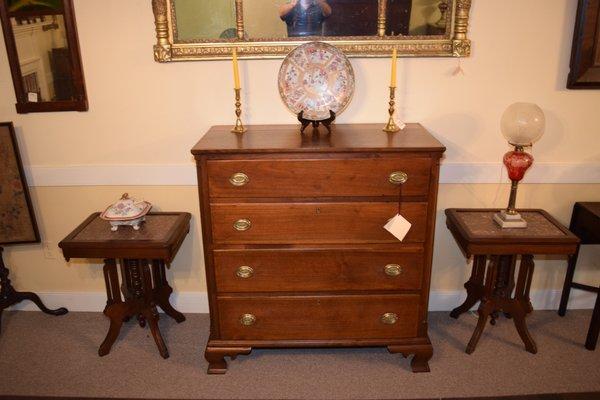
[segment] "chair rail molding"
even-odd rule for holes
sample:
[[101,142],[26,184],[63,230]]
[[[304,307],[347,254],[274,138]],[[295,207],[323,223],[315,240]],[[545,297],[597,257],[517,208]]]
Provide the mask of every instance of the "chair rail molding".
[[[198,183],[194,164],[188,164],[120,164],[47,166],[36,165],[24,166],[29,186],[38,187],[69,186],[194,186]],[[582,163],[574,163],[564,162],[550,163],[538,162],[527,174],[522,183],[541,184],[600,184],[600,162]],[[441,162],[440,184],[496,184],[509,182],[503,164],[499,162],[492,163]]]

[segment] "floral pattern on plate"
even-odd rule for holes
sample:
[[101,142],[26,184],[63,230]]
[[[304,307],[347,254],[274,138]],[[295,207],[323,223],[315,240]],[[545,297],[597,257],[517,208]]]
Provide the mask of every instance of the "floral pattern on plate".
[[340,115],[351,101],[355,86],[354,73],[351,65],[347,58],[338,48],[323,42],[310,42],[296,48],[285,58],[280,69],[278,82],[279,90],[282,100],[289,110],[295,114],[304,111],[304,118],[311,120],[323,120],[329,118],[330,110]]

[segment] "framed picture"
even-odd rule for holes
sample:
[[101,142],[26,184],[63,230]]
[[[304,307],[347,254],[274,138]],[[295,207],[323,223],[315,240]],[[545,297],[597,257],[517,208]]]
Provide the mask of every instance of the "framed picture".
[[20,154],[12,122],[0,123],[0,244],[36,243],[41,242],[27,184],[23,170]]
[[600,0],[579,0],[579,3],[576,22],[571,59],[571,69],[568,77],[567,88],[572,89],[600,89]]

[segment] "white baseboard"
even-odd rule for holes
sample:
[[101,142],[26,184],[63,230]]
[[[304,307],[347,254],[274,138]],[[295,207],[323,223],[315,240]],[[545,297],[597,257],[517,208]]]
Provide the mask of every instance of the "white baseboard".
[[[84,293],[80,292],[38,293],[46,305],[51,308],[66,307],[73,312],[102,312],[106,303],[106,296],[105,292]],[[184,313],[208,313],[208,298],[206,292],[184,292],[172,294],[171,300],[176,309]],[[449,311],[463,302],[467,294],[462,291],[431,291],[429,311]],[[561,290],[542,290],[532,291],[531,298],[535,310],[554,310],[558,309],[561,294]],[[592,293],[576,290],[572,290],[569,305],[569,309],[590,309],[594,307],[596,295]],[[37,307],[32,302],[24,302],[12,307],[16,310],[37,311]]]
[[[100,165],[36,166],[25,166],[27,180],[30,186],[50,187],[59,186],[197,186],[197,177],[194,163],[186,164],[144,164]],[[578,183],[593,184],[600,184],[600,163],[551,163],[537,162],[527,174],[523,182],[528,183],[551,184],[574,184]],[[475,163],[441,162],[440,183],[447,184],[508,183],[507,174],[502,163]]]

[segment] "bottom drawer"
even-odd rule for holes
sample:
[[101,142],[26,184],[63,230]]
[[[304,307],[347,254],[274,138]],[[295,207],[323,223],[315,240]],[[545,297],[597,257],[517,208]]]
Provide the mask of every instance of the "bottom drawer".
[[261,340],[360,339],[364,338],[377,339],[404,338],[417,336],[420,295],[415,294],[405,295],[385,295],[295,296],[222,296],[218,298],[221,340]]

